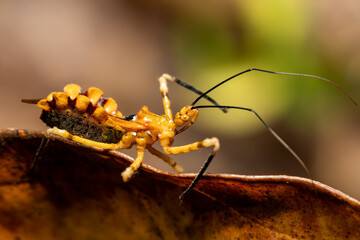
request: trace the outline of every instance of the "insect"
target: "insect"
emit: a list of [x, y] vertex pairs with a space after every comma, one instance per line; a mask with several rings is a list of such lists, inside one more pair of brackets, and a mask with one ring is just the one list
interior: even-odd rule
[[[41, 119], [50, 127], [46, 132], [46, 136], [54, 134], [89, 146], [93, 146], [105, 149], [120, 149], [129, 148], [136, 144], [137, 158], [121, 174], [123, 181], [126, 182], [132, 177], [143, 161], [145, 150], [167, 162], [176, 172], [180, 173], [184, 170], [169, 155], [175, 155], [205, 148], [212, 147], [212, 151], [200, 169], [196, 177], [179, 198], [183, 199], [194, 187], [201, 178], [217, 152], [220, 148], [220, 141], [215, 137], [181, 146], [172, 146], [175, 136], [181, 133], [193, 125], [198, 117], [200, 108], [218, 108], [225, 112], [229, 109], [238, 109], [252, 112], [270, 132], [299, 162], [310, 176], [309, 171], [301, 159], [268, 125], [253, 109], [235, 106], [223, 106], [208, 96], [210, 92], [234, 78], [252, 71], [256, 71], [274, 74], [300, 76], [315, 78], [331, 83], [341, 91], [356, 105], [357, 104], [341, 87], [329, 80], [311, 75], [270, 71], [255, 68], [251, 68], [234, 75], [228, 78], [206, 91], [202, 92], [188, 84], [167, 74], [163, 74], [159, 79], [164, 111], [164, 115], [158, 115], [153, 113], [144, 105], [136, 115], [124, 116], [117, 108], [117, 104], [113, 98], [103, 98], [103, 93], [100, 89], [92, 87], [85, 91], [81, 91], [80, 85], [72, 84], [66, 85], [63, 92], [53, 92], [43, 99], [21, 99], [26, 103], [35, 104], [42, 109]], [[174, 82], [200, 95], [193, 103], [184, 107], [173, 116], [168, 95], [168, 81]], [[47, 136], [42, 141], [31, 169], [33, 169], [48, 141]], [[214, 105], [208, 105], [196, 106], [197, 102], [204, 97]], [[156, 149], [152, 146], [157, 140], [166, 154]]]

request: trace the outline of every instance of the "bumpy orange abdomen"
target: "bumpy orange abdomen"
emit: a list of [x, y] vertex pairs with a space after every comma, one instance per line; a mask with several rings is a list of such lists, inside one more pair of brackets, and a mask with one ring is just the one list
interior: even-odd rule
[[118, 111], [116, 102], [111, 98], [104, 98], [101, 90], [97, 88], [89, 88], [86, 92], [82, 92], [80, 86], [74, 84], [70, 84], [64, 87], [64, 92], [54, 92], [48, 95], [47, 99], [41, 99], [37, 104], [43, 111], [40, 118], [50, 127], [56, 127], [67, 131], [72, 134], [88, 139], [99, 142], [110, 143], [116, 143], [120, 141], [125, 131], [115, 127], [109, 124], [109, 115], [116, 117], [122, 118], [122, 114]]

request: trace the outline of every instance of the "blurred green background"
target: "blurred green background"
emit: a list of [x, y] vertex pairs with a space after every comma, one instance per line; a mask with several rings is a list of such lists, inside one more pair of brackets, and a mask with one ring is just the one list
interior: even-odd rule
[[[360, 2], [355, 0], [288, 1], [284, 0], [240, 1], [219, 0], [197, 1], [75, 1], [0, 1], [0, 128], [23, 128], [45, 130], [46, 128], [39, 118], [40, 111], [37, 107], [21, 103], [19, 99], [44, 97], [52, 91], [61, 91], [66, 84], [72, 82], [80, 84], [85, 89], [94, 85], [105, 91], [105, 96], [115, 98], [123, 115], [135, 114], [143, 105], [147, 105], [155, 113], [164, 114], [157, 79], [165, 71], [204, 91], [224, 79], [247, 68], [254, 67], [275, 71], [294, 72], [318, 75], [338, 83], [359, 101], [360, 39]], [[253, 108], [303, 158], [315, 179], [338, 189], [356, 198], [360, 199], [360, 123], [359, 107], [355, 107], [333, 85], [314, 79], [251, 72], [232, 81], [211, 93], [212, 97], [223, 104]], [[281, 146], [250, 112], [232, 110], [227, 115], [216, 109], [202, 109], [195, 125], [175, 139], [174, 145], [181, 145], [217, 135], [221, 142], [221, 149], [210, 167], [208, 172], [261, 175], [280, 174], [306, 177], [305, 172], [292, 156]], [[178, 111], [183, 106], [191, 103], [197, 97], [192, 92], [170, 83], [170, 94], [173, 112]], [[174, 157], [188, 172], [196, 172], [208, 155], [209, 150], [204, 150]], [[172, 171], [167, 165], [147, 153], [144, 162], [167, 171]], [[125, 152], [135, 157], [135, 149]]]

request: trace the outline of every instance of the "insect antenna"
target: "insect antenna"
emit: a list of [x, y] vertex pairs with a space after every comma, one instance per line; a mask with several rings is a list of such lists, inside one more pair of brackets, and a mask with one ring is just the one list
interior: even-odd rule
[[175, 78], [171, 78], [170, 80], [178, 84], [183, 87], [188, 89], [193, 92], [201, 96], [205, 99], [212, 103], [225, 113], [229, 112], [224, 108], [218, 103], [210, 97], [199, 90], [192, 86], [187, 83], [186, 83], [179, 79]]
[[[261, 122], [276, 139], [294, 156], [306, 172], [309, 178], [313, 179], [311, 174], [309, 170], [303, 161], [289, 145], [271, 128], [260, 116], [256, 111], [250, 108], [241, 107], [235, 106], [220, 106], [206, 105], [202, 105], [200, 106], [196, 106], [192, 107], [195, 109], [204, 108], [217, 108], [221, 107], [227, 109], [236, 109], [248, 111], [253, 113]], [[212, 160], [213, 159], [208, 158], [201, 169], [201, 170], [193, 181], [193, 183], [195, 183], [199, 181], [206, 169], [209, 164], [208, 162]], [[194, 185], [196, 184], [192, 184], [190, 185]]]
[[358, 105], [357, 103], [345, 90], [335, 83], [327, 79], [313, 75], [304, 74], [296, 73], [278, 72], [266, 70], [255, 68], [250, 68], [234, 75], [224, 80], [208, 90], [199, 96], [192, 104], [194, 106], [201, 98], [205, 98], [206, 95], [218, 87], [234, 78], [246, 73], [253, 71], [265, 72], [266, 73], [282, 75], [299, 76], [305, 77], [318, 79], [329, 83], [333, 85], [339, 90], [356, 106]]

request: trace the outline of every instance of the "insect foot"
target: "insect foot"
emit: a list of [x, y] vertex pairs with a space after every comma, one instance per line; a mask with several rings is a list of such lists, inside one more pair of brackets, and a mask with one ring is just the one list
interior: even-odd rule
[[121, 174], [123, 181], [125, 182], [129, 181], [131, 177], [132, 177], [134, 173], [134, 169], [133, 169], [130, 167], [129, 167], [125, 169]]

